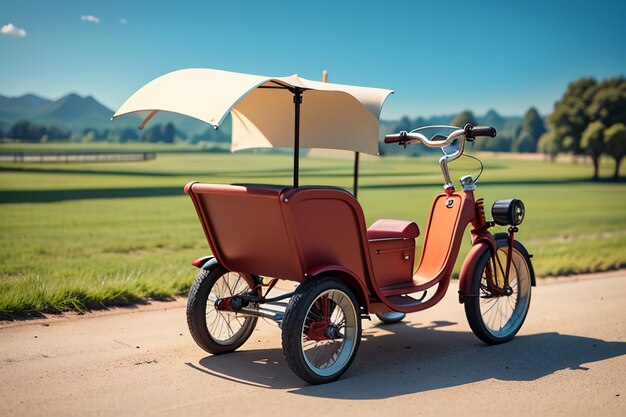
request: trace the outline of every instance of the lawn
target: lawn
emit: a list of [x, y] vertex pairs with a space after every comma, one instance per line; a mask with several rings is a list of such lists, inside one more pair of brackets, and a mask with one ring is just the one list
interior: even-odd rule
[[[184, 153], [159, 153], [155, 160], [135, 163], [65, 164], [57, 163], [31, 164], [0, 163], [0, 315], [7, 316], [90, 309], [166, 298], [186, 292], [196, 272], [189, 262], [209, 251], [191, 202], [181, 189], [190, 180], [224, 183], [247, 182], [289, 184], [292, 178], [291, 157], [283, 155]], [[485, 198], [487, 208], [497, 198], [520, 197], [526, 204], [527, 216], [518, 236], [535, 256], [533, 260], [538, 276], [557, 275], [609, 270], [626, 266], [626, 182], [590, 182], [590, 165], [509, 159], [504, 155], [484, 159], [485, 168], [476, 194]], [[415, 220], [423, 230], [433, 195], [442, 190], [441, 177], [434, 157], [362, 158], [359, 197], [369, 224], [381, 217]], [[301, 160], [301, 184], [335, 184], [349, 189], [352, 184], [352, 162], [347, 159], [308, 156]], [[452, 178], [478, 173], [477, 162], [463, 157], [452, 165]], [[608, 176], [612, 171], [612, 162], [604, 161], [601, 174]], [[469, 245], [466, 241], [457, 265], [457, 271]], [[0, 152], [9, 149], [0, 145]]]

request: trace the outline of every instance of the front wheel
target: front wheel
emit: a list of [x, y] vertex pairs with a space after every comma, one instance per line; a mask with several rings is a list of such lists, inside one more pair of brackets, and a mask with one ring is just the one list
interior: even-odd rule
[[[470, 326], [475, 335], [484, 342], [488, 344], [497, 344], [506, 342], [512, 339], [520, 329], [526, 317], [529, 308], [531, 296], [531, 287], [533, 270], [528, 253], [521, 243], [515, 240], [514, 244], [509, 279], [509, 291], [503, 291], [503, 275], [497, 261], [494, 263], [491, 251], [487, 251], [482, 254], [471, 277], [471, 293], [475, 296], [466, 298], [464, 305], [467, 318]], [[498, 240], [496, 254], [504, 270], [506, 267], [508, 244], [507, 240]], [[496, 277], [489, 286], [488, 278], [493, 276]]]
[[349, 367], [357, 352], [361, 337], [361, 321], [358, 303], [353, 291], [340, 280], [329, 276], [309, 278], [297, 288], [288, 305], [282, 325], [282, 340], [283, 352], [287, 362], [294, 373], [304, 380], [312, 384], [328, 383], [338, 379]]

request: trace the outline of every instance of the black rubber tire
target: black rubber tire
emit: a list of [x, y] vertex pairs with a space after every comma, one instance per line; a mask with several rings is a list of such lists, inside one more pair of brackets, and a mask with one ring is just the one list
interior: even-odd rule
[[[527, 315], [530, 306], [531, 288], [534, 275], [532, 264], [527, 251], [520, 242], [514, 241], [514, 255], [517, 260], [517, 265], [513, 261], [511, 267], [511, 272], [515, 268], [518, 279], [518, 291], [522, 291], [525, 297], [520, 307], [519, 311], [516, 310], [520, 299], [516, 302], [514, 310], [516, 317], [514, 322], [511, 322], [511, 326], [500, 334], [496, 334], [489, 330], [489, 326], [485, 322], [480, 308], [481, 296], [467, 297], [464, 302], [466, 316], [469, 324], [473, 332], [479, 339], [488, 344], [492, 345], [504, 343], [510, 341], [518, 332], [522, 326]], [[492, 255], [491, 251], [486, 251], [481, 255], [476, 268], [472, 273], [471, 294], [481, 294], [481, 283], [483, 275], [483, 271], [491, 260]], [[506, 252], [508, 245], [506, 240], [496, 240], [498, 250], [503, 247]], [[520, 274], [528, 274], [522, 279], [519, 278]]]
[[[339, 279], [331, 276], [322, 276], [308, 279], [298, 286], [287, 307], [282, 325], [282, 345], [284, 357], [292, 371], [303, 380], [311, 384], [320, 384], [327, 383], [337, 380], [347, 371], [355, 357], [359, 347], [362, 329], [359, 304], [353, 291]], [[302, 334], [309, 311], [318, 297], [328, 290], [334, 290], [342, 292], [347, 296], [356, 314], [355, 324], [356, 328], [356, 336], [353, 342], [352, 352], [340, 369], [330, 375], [319, 375], [307, 363], [304, 356]]]
[[387, 313], [376, 314], [377, 317], [382, 323], [387, 324], [393, 324], [401, 322], [406, 316], [406, 314], [402, 313], [392, 312], [388, 312], [393, 314], [393, 316], [391, 316], [385, 315], [389, 313]]
[[[253, 332], [258, 320], [258, 317], [245, 317], [244, 322], [240, 330], [234, 334], [238, 337], [227, 343], [221, 342], [212, 335], [207, 325], [206, 315], [207, 301], [212, 288], [219, 279], [230, 271], [218, 264], [208, 271], [206, 270], [201, 270], [195, 279], [190, 289], [188, 298], [187, 309], [187, 321], [190, 332], [194, 340], [201, 348], [210, 353], [215, 355], [232, 352], [244, 344]], [[255, 283], [253, 277], [245, 274], [241, 274], [251, 291], [255, 288]]]

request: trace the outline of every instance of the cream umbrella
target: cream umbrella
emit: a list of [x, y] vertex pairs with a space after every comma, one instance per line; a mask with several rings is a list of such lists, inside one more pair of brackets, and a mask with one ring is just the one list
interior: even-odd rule
[[207, 69], [185, 69], [166, 74], [148, 83], [133, 94], [114, 114], [113, 119], [126, 114], [149, 110], [149, 115], [139, 127], [144, 127], [157, 112], [166, 111], [186, 115], [211, 124], [217, 129], [227, 115], [232, 113], [232, 150], [265, 147], [294, 147], [294, 186], [298, 186], [299, 147], [342, 149], [373, 154], [378, 154], [379, 116], [382, 105], [392, 90], [344, 85], [307, 80], [296, 75], [285, 77], [271, 77]]

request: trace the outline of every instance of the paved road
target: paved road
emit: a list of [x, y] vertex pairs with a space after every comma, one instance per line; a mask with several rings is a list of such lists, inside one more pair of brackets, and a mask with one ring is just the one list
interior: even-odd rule
[[279, 329], [263, 321], [240, 352], [213, 358], [195, 346], [186, 328], [184, 302], [160, 304], [147, 311], [100, 314], [0, 326], [0, 416], [149, 416], [153, 415], [216, 416], [344, 416], [386, 416], [533, 415], [562, 415], [573, 416], [626, 415], [626, 271], [589, 279], [543, 283], [534, 290], [529, 317], [517, 338], [507, 344], [490, 348], [480, 343], [469, 330], [462, 308], [457, 302], [454, 288], [438, 307], [408, 316], [405, 323], [384, 327], [376, 321], [365, 322], [363, 343], [352, 367], [340, 381], [325, 386], [308, 386], [293, 375], [282, 358]]

